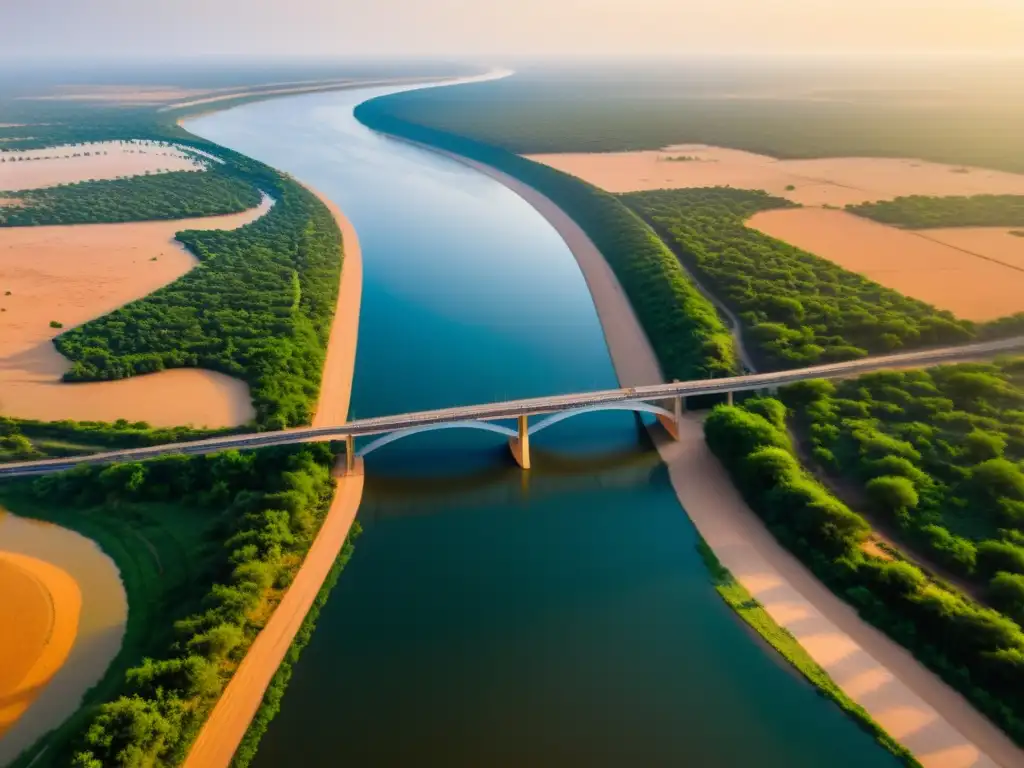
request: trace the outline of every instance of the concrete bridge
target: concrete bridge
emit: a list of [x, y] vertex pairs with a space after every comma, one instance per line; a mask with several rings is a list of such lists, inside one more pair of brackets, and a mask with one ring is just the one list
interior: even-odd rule
[[[120, 450], [67, 458], [0, 464], [0, 478], [38, 475], [70, 469], [76, 465], [139, 461], [169, 454], [197, 455], [229, 449], [245, 450], [278, 445], [345, 439], [347, 467], [354, 468], [356, 459], [408, 436], [441, 429], [479, 429], [507, 437], [514, 458], [525, 469], [530, 469], [530, 437], [563, 420], [595, 412], [615, 410], [654, 414], [670, 435], [677, 436], [676, 426], [685, 406], [685, 398], [706, 395], [725, 395], [730, 403], [735, 392], [775, 391], [779, 386], [817, 378], [845, 378], [879, 370], [899, 369], [979, 359], [1024, 349], [1024, 336], [997, 341], [882, 356], [786, 371], [533, 398], [361, 419], [330, 427], [308, 427], [278, 431], [223, 436], [202, 440]], [[355, 437], [380, 436], [356, 450]]]

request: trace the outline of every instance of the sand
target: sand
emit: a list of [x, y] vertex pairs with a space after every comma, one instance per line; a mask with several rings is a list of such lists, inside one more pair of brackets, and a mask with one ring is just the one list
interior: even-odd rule
[[[748, 226], [804, 249], [904, 294], [951, 311], [959, 317], [979, 321], [990, 320], [1024, 310], [1024, 239], [1003, 234], [1001, 250], [990, 248], [992, 256], [986, 257], [978, 241], [992, 239], [983, 229], [905, 231], [842, 211], [816, 208], [762, 211], [747, 221]], [[979, 248], [973, 252], [959, 246], [957, 242]]]
[[[185, 763], [185, 768], [227, 768], [261, 703], [265, 692], [295, 637], [341, 550], [359, 508], [364, 482], [361, 459], [355, 472], [345, 473], [345, 459], [342, 455], [335, 471], [337, 485], [328, 514], [299, 571], [280, 603], [248, 651], [201, 730]], [[337, 205], [321, 194], [311, 189], [332, 212], [343, 236], [343, 267], [336, 310], [327, 352], [320, 396], [313, 426], [336, 425], [347, 421], [355, 363], [362, 284], [362, 256], [356, 231]]]
[[73, 146], [64, 146], [32, 150], [1, 152], [0, 160], [0, 192], [34, 189], [90, 180], [106, 180], [166, 171], [201, 171], [206, 167], [204, 162], [172, 145], [137, 144], [118, 142], [102, 142]]
[[126, 595], [116, 565], [93, 541], [59, 526], [12, 516], [0, 508], [0, 669], [0, 765], [5, 765], [49, 730], [59, 725], [78, 708], [85, 693], [101, 678], [121, 646], [127, 617]]
[[343, 266], [334, 319], [328, 345], [317, 408], [311, 426], [318, 427], [342, 424], [348, 420], [356, 357], [363, 276], [362, 255], [357, 234], [352, 224], [335, 203], [315, 190], [311, 189], [331, 211], [342, 233], [343, 245]]
[[[781, 160], [756, 153], [697, 144], [671, 146], [659, 151], [611, 153], [576, 153], [530, 155], [531, 159], [562, 170], [612, 192], [625, 192], [656, 189], [719, 186], [761, 190], [807, 205], [829, 205], [841, 206], [917, 194], [939, 196], [987, 194], [1024, 194], [1024, 175], [974, 168], [966, 168], [910, 159], [868, 158], [830, 158], [803, 160]], [[671, 162], [667, 158], [684, 156], [698, 158], [694, 161]]]
[[[651, 430], [682, 506], [719, 559], [763, 605], [776, 622], [788, 629], [847, 694], [865, 708], [889, 733], [914, 752], [925, 768], [986, 768], [1024, 765], [1024, 753], [1007, 736], [903, 648], [859, 618], [854, 610], [820, 583], [806, 568], [778, 543], [740, 497], [721, 465], [705, 445], [700, 418], [688, 415], [680, 426], [680, 441], [671, 441], [659, 426]], [[563, 236], [578, 262], [590, 288], [620, 384], [632, 387], [663, 380], [656, 357], [627, 299], [596, 247], [581, 229], [543, 195], [491, 167], [458, 158], [508, 185], [534, 206]]]
[[80, 589], [73, 578], [60, 568], [36, 558], [0, 551], [0, 627], [0, 659], [4, 659], [0, 671], [0, 740], [24, 713], [67, 659], [76, 638], [82, 601]]
[[50, 327], [51, 320], [62, 323], [65, 330], [105, 314], [172, 281], [192, 269], [198, 261], [172, 238], [183, 229], [233, 229], [255, 220], [271, 206], [269, 198], [259, 207], [239, 214], [173, 221], [0, 229], [0, 339], [0, 413], [23, 418], [93, 420], [142, 420], [158, 426], [190, 425], [214, 427], [238, 426], [252, 420], [254, 413], [246, 384], [222, 374], [194, 369], [174, 370], [112, 382], [65, 384], [59, 380], [71, 364], [54, 349], [51, 339], [62, 331]]
[[51, 94], [19, 97], [21, 100], [40, 101], [85, 101], [108, 102], [126, 105], [142, 105], [155, 104], [192, 97], [210, 92], [210, 89], [185, 89], [175, 86], [102, 85], [92, 84], [90, 85], [71, 85], [58, 87], [57, 92]]

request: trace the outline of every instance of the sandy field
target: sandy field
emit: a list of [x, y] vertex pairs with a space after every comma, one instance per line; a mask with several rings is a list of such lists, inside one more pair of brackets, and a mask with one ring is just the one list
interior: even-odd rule
[[942, 228], [922, 230], [917, 231], [921, 236], [959, 249], [967, 253], [971, 253], [983, 258], [987, 258], [1009, 266], [1024, 269], [1024, 237], [1013, 235], [1014, 229], [1010, 228], [986, 227], [966, 228]]
[[[979, 321], [990, 320], [1024, 310], [1024, 239], [1004, 234], [1001, 249], [1005, 259], [998, 259], [962, 248], [957, 242], [977, 247], [978, 242], [991, 239], [991, 235], [979, 236], [980, 229], [909, 231], [878, 223], [843, 211], [815, 208], [801, 208], [760, 212], [747, 221], [748, 226], [804, 249], [904, 294], [953, 312], [959, 317]], [[1006, 254], [1017, 253], [1016, 262]]]
[[[908, 159], [864, 158], [829, 158], [805, 160], [782, 160], [749, 152], [697, 144], [670, 146], [660, 151], [612, 153], [581, 153], [532, 155], [527, 157], [581, 178], [613, 193], [656, 189], [719, 186], [761, 190], [807, 205], [830, 205], [841, 206], [917, 194], [939, 196], [986, 194], [1024, 194], [1024, 175], [974, 168], [966, 168]], [[669, 161], [674, 157], [696, 158], [685, 162]]]
[[81, 594], [77, 584], [66, 572], [49, 563], [22, 555], [0, 551], [0, 626], [7, 628], [0, 636], [0, 658], [4, 659], [0, 671], [0, 739], [22, 715], [65, 662], [75, 641], [81, 607]]
[[44, 95], [19, 97], [23, 100], [36, 101], [80, 101], [109, 102], [130, 105], [142, 105], [158, 103], [193, 97], [211, 91], [203, 89], [185, 89], [175, 86], [164, 86], [152, 85], [148, 86], [126, 85], [70, 85], [59, 87], [55, 93]]
[[118, 569], [93, 541], [61, 527], [9, 515], [0, 507], [0, 628], [0, 765], [5, 765], [47, 731], [60, 724], [77, 709], [84, 693], [100, 679], [121, 646], [127, 615], [127, 600]]
[[[1024, 765], [1024, 751], [903, 648], [859, 618], [854, 610], [820, 583], [805, 567], [780, 545], [740, 497], [729, 478], [705, 444], [699, 417], [689, 416], [680, 425], [680, 441], [671, 441], [659, 426], [651, 431], [683, 508], [722, 563], [763, 604], [776, 622], [789, 630], [847, 694], [865, 708], [891, 735], [913, 751], [925, 768], [991, 768]], [[566, 240], [587, 279], [621, 386], [637, 386], [664, 381], [653, 351], [625, 295], [603, 257], [584, 232], [546, 197], [493, 168], [462, 160], [508, 185], [541, 212]]]
[[233, 229], [255, 220], [269, 209], [271, 202], [268, 197], [260, 207], [238, 214], [187, 220], [0, 229], [0, 413], [24, 418], [94, 420], [143, 420], [159, 426], [190, 424], [214, 427], [236, 426], [250, 421], [254, 416], [247, 384], [222, 374], [194, 369], [179, 369], [113, 382], [66, 384], [59, 380], [70, 364], [56, 350], [50, 340], [61, 331], [50, 327], [50, 321], [61, 322], [65, 330], [107, 313], [180, 277], [198, 263], [195, 258], [173, 240], [175, 233], [184, 229]]
[[0, 192], [34, 189], [90, 180], [106, 180], [166, 171], [200, 171], [205, 169], [205, 164], [189, 154], [171, 145], [145, 145], [117, 142], [102, 142], [75, 146], [64, 146], [33, 150], [0, 152]]

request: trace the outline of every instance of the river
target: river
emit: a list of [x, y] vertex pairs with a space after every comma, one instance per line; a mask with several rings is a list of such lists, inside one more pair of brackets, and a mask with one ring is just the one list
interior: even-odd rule
[[[366, 488], [359, 517], [365, 531], [324, 611], [253, 765], [265, 768], [301, 763], [306, 768], [337, 765], [560, 766], [685, 765], [833, 768], [895, 765], [895, 761], [798, 676], [741, 623], [715, 593], [695, 548], [696, 533], [677, 501], [662, 464], [632, 415], [619, 412], [571, 419], [532, 439], [533, 471], [517, 470], [500, 436], [451, 429], [410, 438], [368, 456]], [[293, 97], [252, 104], [189, 121], [188, 129], [293, 174], [333, 199], [354, 223], [361, 240], [365, 271], [352, 414], [353, 418], [504, 399], [617, 386], [595, 309], [577, 265], [561, 238], [534, 209], [501, 184], [447, 158], [370, 132], [355, 121], [351, 110], [364, 99], [400, 89], [380, 88]]]

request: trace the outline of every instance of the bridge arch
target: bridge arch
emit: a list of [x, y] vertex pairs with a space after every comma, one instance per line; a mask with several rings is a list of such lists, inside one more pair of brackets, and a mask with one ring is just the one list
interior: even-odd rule
[[555, 413], [537, 422], [528, 429], [528, 435], [533, 435], [555, 424], [570, 418], [588, 413], [595, 412], [616, 410], [621, 411], [644, 412], [667, 417], [674, 421], [676, 416], [671, 412], [659, 406], [640, 401], [628, 401], [626, 402], [615, 402], [581, 407]]
[[458, 421], [425, 425], [398, 430], [384, 435], [369, 443], [356, 452], [356, 456], [363, 457], [389, 444], [413, 435], [437, 430], [458, 428], [465, 429], [474, 429], [492, 432], [508, 437], [516, 437], [518, 433], [514, 429], [484, 421]]

